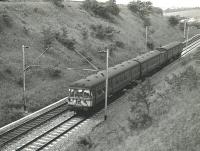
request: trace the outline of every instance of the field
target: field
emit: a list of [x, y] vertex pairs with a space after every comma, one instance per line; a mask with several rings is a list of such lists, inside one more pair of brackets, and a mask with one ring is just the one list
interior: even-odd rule
[[[41, 65], [38, 67], [33, 67], [26, 71], [26, 88], [27, 108], [30, 113], [35, 111], [68, 95], [68, 84], [74, 81], [93, 73], [79, 70], [67, 70], [67, 67], [78, 68], [92, 68], [75, 52], [77, 51], [88, 58], [94, 64], [100, 69], [105, 68], [105, 55], [97, 52], [108, 47], [111, 51], [109, 65], [111, 66], [134, 57], [145, 52], [145, 32], [144, 21], [135, 14], [129, 11], [126, 6], [120, 6], [121, 10], [119, 16], [114, 16], [112, 20], [108, 20], [87, 12], [81, 7], [81, 3], [68, 2], [64, 3], [64, 7], [61, 8], [54, 5], [50, 2], [0, 2], [0, 96], [0, 126], [7, 124], [23, 116], [22, 85], [23, 85], [22, 74], [22, 45], [26, 45], [30, 47], [25, 49], [26, 63], [26, 68], [30, 65]], [[167, 19], [157, 14], [154, 14], [149, 16], [151, 25], [148, 36], [149, 42], [154, 45], [154, 48], [178, 40], [183, 41], [183, 32], [177, 27], [171, 27], [168, 23]], [[190, 37], [198, 32], [195, 29], [190, 31]], [[38, 57], [45, 51], [45, 52], [39, 59]]]
[[175, 12], [173, 12], [164, 14], [167, 16], [174, 16], [179, 15], [184, 17], [188, 17], [198, 19], [200, 19], [200, 9], [196, 9], [192, 10], [188, 10]]

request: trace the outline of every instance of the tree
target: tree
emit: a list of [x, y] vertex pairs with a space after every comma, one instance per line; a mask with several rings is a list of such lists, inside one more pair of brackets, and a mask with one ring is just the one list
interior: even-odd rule
[[150, 79], [148, 79], [144, 82], [139, 84], [136, 90], [135, 89], [133, 94], [130, 94], [129, 98], [128, 98], [129, 100], [132, 104], [130, 110], [131, 114], [129, 117], [130, 128], [132, 129], [146, 127], [144, 126], [149, 125], [149, 121], [151, 124], [150, 107], [151, 103], [149, 97], [150, 96], [154, 93], [154, 90], [152, 85]]
[[144, 17], [149, 15], [152, 11], [152, 2], [148, 1], [147, 2], [143, 2], [139, 0], [137, 2], [133, 1], [128, 4], [128, 8], [133, 12], [139, 15], [141, 16], [139, 17]]
[[178, 17], [174, 16], [170, 16], [168, 20], [171, 26], [176, 26], [179, 22], [179, 21]]

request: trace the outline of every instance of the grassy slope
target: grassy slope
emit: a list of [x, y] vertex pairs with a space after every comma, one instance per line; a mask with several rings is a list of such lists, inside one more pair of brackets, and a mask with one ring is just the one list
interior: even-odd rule
[[[116, 41], [121, 41], [125, 43], [125, 47], [116, 49], [110, 59], [110, 66], [136, 56], [141, 53], [144, 53], [145, 30], [144, 29], [142, 20], [137, 17], [128, 10], [125, 6], [121, 6], [120, 16], [115, 18], [115, 23], [110, 23], [103, 19], [91, 15], [87, 12], [81, 9], [79, 3], [66, 3], [64, 9], [59, 9], [50, 3], [45, 2], [37, 3], [29, 2], [13, 3], [1, 2], [0, 7], [0, 90], [1, 95], [0, 102], [1, 109], [0, 116], [1, 123], [0, 126], [11, 121], [8, 115], [12, 117], [12, 120], [16, 120], [17, 116], [12, 116], [15, 109], [8, 109], [3, 104], [22, 104], [22, 87], [17, 83], [21, 82], [22, 72], [22, 55], [21, 46], [24, 44], [29, 46], [30, 48], [26, 50], [27, 64], [31, 64], [34, 60], [38, 56], [43, 52], [43, 34], [41, 33], [44, 28], [51, 27], [52, 31], [58, 32], [64, 27], [67, 29], [69, 37], [75, 38], [77, 42], [76, 49], [86, 54], [92, 58], [94, 64], [101, 68], [105, 66], [102, 62], [104, 62], [104, 56], [97, 53], [98, 49], [103, 49], [108, 45], [112, 44]], [[68, 84], [73, 81], [92, 73], [80, 71], [71, 71], [64, 69], [67, 67], [72, 67], [89, 68], [89, 65], [83, 63], [80, 57], [74, 52], [68, 49], [56, 41], [53, 42], [53, 47], [44, 54], [37, 62], [42, 65], [49, 65], [61, 70], [61, 76], [51, 76], [52, 71], [51, 67], [50, 69], [45, 67], [32, 69], [27, 72], [27, 96], [29, 111], [33, 111], [67, 96]], [[181, 32], [175, 28], [169, 26], [166, 19], [153, 15], [151, 18], [152, 24], [150, 37], [154, 42], [156, 46], [163, 45], [175, 40], [181, 40], [182, 36]], [[91, 36], [90, 24], [100, 24], [113, 26], [115, 30], [120, 32], [115, 34], [113, 40], [99, 40]], [[86, 28], [90, 36], [84, 41], [81, 34], [82, 28]], [[3, 14], [7, 14], [9, 17], [8, 21], [11, 26], [8, 26], [3, 18]]]

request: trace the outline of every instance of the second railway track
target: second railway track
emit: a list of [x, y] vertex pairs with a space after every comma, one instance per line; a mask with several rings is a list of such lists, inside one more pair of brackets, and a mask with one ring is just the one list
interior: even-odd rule
[[45, 113], [30, 120], [29, 120], [26, 122], [17, 126], [14, 128], [5, 132], [0, 135], [0, 146], [1, 148], [7, 144], [10, 143], [20, 137], [26, 134], [36, 128], [47, 122], [52, 119], [58, 116], [67, 111], [67, 103], [64, 104], [53, 109]]
[[[51, 129], [38, 136], [32, 140], [18, 148], [15, 150], [18, 151], [27, 150], [38, 151], [43, 149], [55, 141], [62, 136], [66, 134], [72, 130], [74, 128], [86, 120], [89, 117], [84, 117], [76, 115], [73, 116], [60, 123]], [[48, 149], [47, 147], [46, 149]]]

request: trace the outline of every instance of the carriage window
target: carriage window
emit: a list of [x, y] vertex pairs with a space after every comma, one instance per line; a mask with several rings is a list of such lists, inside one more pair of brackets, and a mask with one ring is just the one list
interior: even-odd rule
[[73, 89], [69, 89], [69, 93], [71, 97], [74, 97], [75, 94]]
[[83, 91], [84, 90], [81, 89], [77, 90], [76, 96], [81, 96], [79, 97], [83, 96]]
[[84, 95], [83, 93], [84, 97], [88, 98], [86, 97], [90, 97], [90, 91], [88, 90], [84, 90]]
[[70, 95], [72, 97], [77, 97], [75, 96], [82, 97], [83, 95], [83, 90], [81, 89], [69, 89]]

